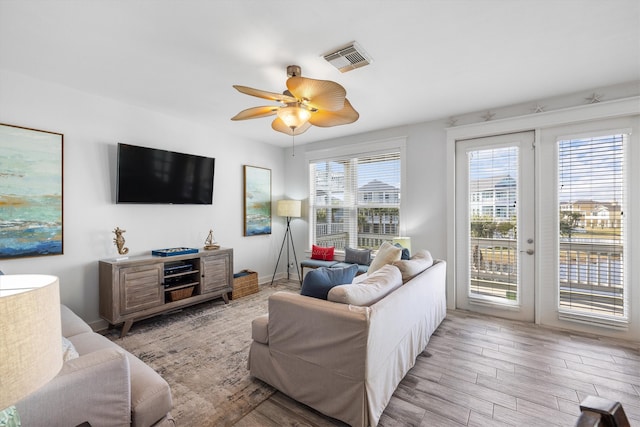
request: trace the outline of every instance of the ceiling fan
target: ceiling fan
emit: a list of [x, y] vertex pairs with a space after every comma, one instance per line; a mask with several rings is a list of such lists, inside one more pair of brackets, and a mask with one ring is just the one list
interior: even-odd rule
[[232, 85], [241, 93], [282, 103], [278, 105], [254, 107], [243, 110], [230, 119], [235, 121], [265, 117], [277, 115], [271, 124], [274, 130], [293, 136], [303, 133], [312, 125], [320, 127], [330, 127], [347, 124], [354, 122], [359, 118], [359, 114], [346, 98], [346, 91], [340, 84], [326, 80], [319, 80], [301, 77], [301, 68], [296, 65], [291, 65], [287, 67], [288, 78], [286, 82], [287, 89], [282, 94], [270, 92], [239, 85]]

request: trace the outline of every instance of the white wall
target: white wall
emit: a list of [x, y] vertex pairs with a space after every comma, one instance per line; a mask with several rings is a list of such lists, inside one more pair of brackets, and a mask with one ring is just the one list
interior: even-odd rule
[[[0, 269], [7, 274], [53, 274], [60, 278], [61, 300], [89, 322], [98, 322], [98, 260], [118, 256], [111, 231], [117, 226], [127, 230], [124, 235], [130, 256], [148, 253], [153, 249], [169, 247], [202, 247], [209, 230], [213, 228], [216, 240], [223, 246], [234, 248], [234, 271], [249, 268], [259, 272], [260, 281], [270, 280], [284, 230], [282, 224], [274, 216], [273, 235], [243, 237], [243, 164], [271, 168], [273, 197], [276, 201], [283, 192], [283, 149], [253, 141], [234, 140], [216, 130], [214, 125], [207, 127], [38, 80], [15, 73], [0, 71], [0, 123], [22, 126], [64, 134], [63, 214], [64, 255], [0, 260]], [[116, 146], [118, 142], [147, 146], [207, 156], [216, 158], [213, 205], [196, 206], [170, 205], [115, 205]]]

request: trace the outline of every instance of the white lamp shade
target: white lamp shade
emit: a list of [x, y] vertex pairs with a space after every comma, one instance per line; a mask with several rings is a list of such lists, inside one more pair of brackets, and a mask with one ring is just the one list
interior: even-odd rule
[[278, 109], [277, 112], [278, 117], [290, 128], [294, 129], [299, 128], [307, 122], [311, 116], [311, 112], [308, 110], [299, 106], [293, 105], [289, 105], [289, 106]]
[[401, 245], [402, 247], [408, 249], [411, 253], [411, 238], [409, 237], [395, 237], [397, 238], [393, 238], [393, 244], [397, 243]]
[[12, 405], [44, 385], [59, 373], [63, 363], [59, 289], [58, 277], [46, 275], [0, 275], [0, 410]]
[[297, 200], [280, 200], [277, 202], [276, 213], [278, 216], [289, 217], [301, 217], [301, 201]]

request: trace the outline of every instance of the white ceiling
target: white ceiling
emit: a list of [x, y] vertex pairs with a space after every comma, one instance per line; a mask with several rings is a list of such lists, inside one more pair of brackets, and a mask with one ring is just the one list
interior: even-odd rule
[[[233, 123], [229, 119], [238, 111], [270, 102], [238, 93], [231, 87], [234, 83], [274, 92], [284, 91], [287, 64], [301, 65], [303, 76], [336, 81], [347, 89], [347, 96], [361, 117], [353, 124], [331, 128], [312, 128], [295, 140], [299, 144], [411, 123], [427, 121], [616, 84], [640, 80], [640, 0], [328, 0], [312, 2], [303, 0], [209, 1], [128, 0], [34, 1], [0, 0], [0, 68], [20, 73], [169, 114], [201, 122], [232, 135], [282, 146], [290, 145], [290, 137], [272, 130], [269, 117]], [[321, 54], [355, 40], [374, 58], [372, 65], [342, 74], [325, 61]]]

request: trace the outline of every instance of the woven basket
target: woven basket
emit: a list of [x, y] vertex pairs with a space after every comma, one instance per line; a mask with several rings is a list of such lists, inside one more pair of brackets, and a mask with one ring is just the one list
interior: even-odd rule
[[243, 270], [242, 273], [246, 273], [248, 274], [238, 277], [234, 277], [233, 284], [231, 299], [235, 299], [255, 293], [259, 292], [258, 281], [258, 276], [257, 272], [252, 271], [248, 270]]
[[169, 291], [167, 297], [170, 302], [172, 302], [187, 298], [191, 296], [194, 290], [194, 286], [190, 287]]

